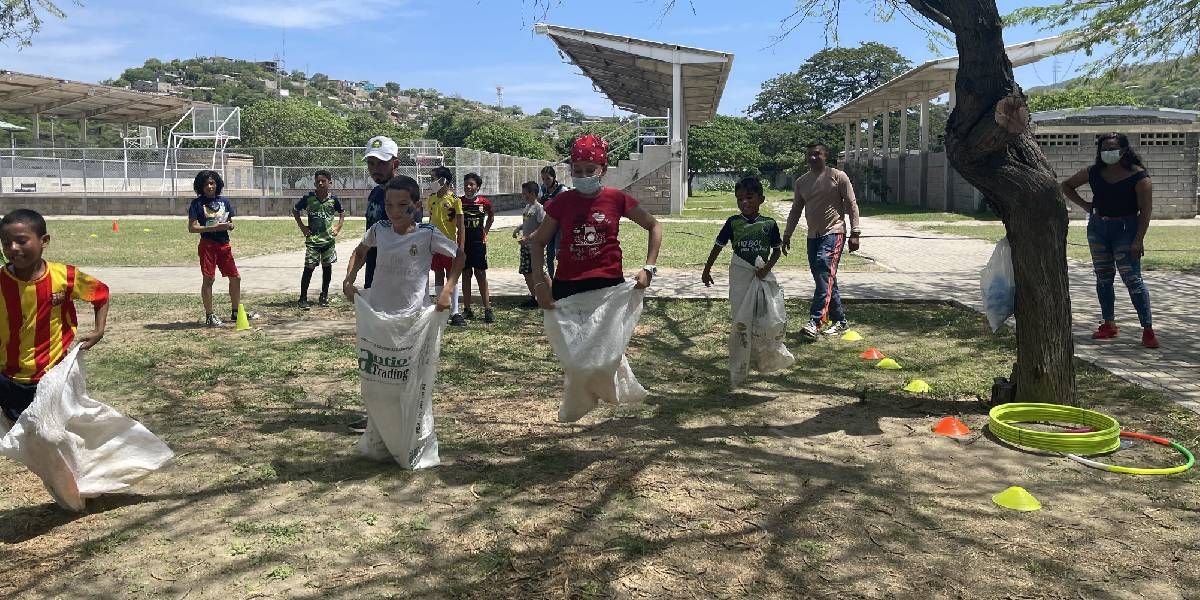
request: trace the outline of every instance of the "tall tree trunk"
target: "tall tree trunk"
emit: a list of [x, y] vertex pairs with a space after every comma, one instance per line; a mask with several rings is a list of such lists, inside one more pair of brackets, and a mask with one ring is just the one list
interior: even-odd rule
[[955, 84], [956, 105], [946, 126], [946, 146], [949, 163], [980, 192], [1003, 221], [1011, 244], [1016, 281], [1017, 359], [1012, 375], [1018, 401], [1076, 404], [1069, 288], [1066, 259], [1067, 212], [1056, 176], [1029, 130], [1029, 115], [1024, 94], [1015, 81], [1002, 39], [1003, 25], [994, 0], [909, 0], [909, 5], [954, 32], [960, 63]]

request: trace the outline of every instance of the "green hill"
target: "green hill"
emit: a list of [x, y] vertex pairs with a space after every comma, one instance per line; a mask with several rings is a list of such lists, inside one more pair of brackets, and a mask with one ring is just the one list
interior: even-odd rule
[[1085, 78], [1081, 77], [1061, 82], [1053, 86], [1039, 86], [1025, 91], [1031, 95], [1047, 93], [1065, 88], [1084, 87], [1105, 90], [1121, 90], [1136, 98], [1139, 104], [1145, 106], [1200, 110], [1200, 57], [1192, 56], [1185, 59], [1124, 66], [1108, 77]]

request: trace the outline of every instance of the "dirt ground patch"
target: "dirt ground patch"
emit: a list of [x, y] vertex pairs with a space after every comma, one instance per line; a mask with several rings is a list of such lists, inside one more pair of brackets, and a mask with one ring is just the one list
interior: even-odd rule
[[[787, 373], [753, 377], [746, 389], [728, 390], [724, 343], [727, 306], [713, 301], [649, 301], [629, 357], [652, 396], [643, 408], [601, 409], [576, 424], [556, 423], [559, 369], [542, 336], [540, 314], [501, 303], [496, 325], [447, 330], [435, 404], [443, 465], [416, 474], [360, 458], [345, 427], [360, 411], [351, 316], [344, 307], [303, 314], [278, 299], [259, 331], [241, 334], [185, 327], [195, 309], [191, 296], [130, 299], [114, 310], [112, 331], [87, 360], [92, 394], [145, 422], [180, 454], [175, 464], [127, 493], [91, 502], [88, 515], [69, 515], [54, 507], [37, 479], [10, 461], [0, 462], [0, 589], [5, 598], [660, 598], [1190, 598], [1200, 587], [1197, 486], [1194, 474], [1143, 479], [1091, 470], [1060, 457], [1015, 451], [981, 434], [987, 413], [975, 399], [1012, 361], [1012, 337], [989, 337], [979, 315], [934, 306], [852, 305], [849, 316], [866, 339], [905, 365], [905, 372], [879, 371], [857, 359], [857, 346], [835, 340], [792, 345], [798, 364]], [[1200, 420], [1154, 394], [1080, 365], [1080, 394], [1131, 429], [1168, 436], [1196, 449]], [[1040, 512], [1015, 514], [990, 503], [990, 496], [1011, 485], [1024, 486], [1044, 503]], [[1178, 459], [1169, 450], [1138, 444], [1109, 458], [1123, 464], [1168, 464]], [[939, 417], [960, 415], [976, 434], [963, 442], [930, 435], [929, 428]], [[898, 391], [911, 376], [930, 380], [934, 393], [920, 397]], [[797, 323], [806, 313], [790, 304]]]

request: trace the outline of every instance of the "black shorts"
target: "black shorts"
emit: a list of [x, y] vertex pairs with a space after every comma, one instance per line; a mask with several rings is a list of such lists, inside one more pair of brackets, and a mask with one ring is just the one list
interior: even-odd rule
[[25, 384], [15, 381], [4, 375], [0, 374], [0, 411], [11, 421], [15, 422], [20, 415], [33, 401], [38, 384]]
[[465, 269], [482, 270], [488, 270], [487, 255], [487, 247], [485, 242], [467, 242], [465, 246], [466, 263], [465, 264]]
[[554, 279], [551, 286], [552, 296], [554, 300], [559, 300], [580, 293], [601, 289], [618, 285], [624, 283], [624, 278], [589, 278], [591, 279], [574, 280], [566, 281]]

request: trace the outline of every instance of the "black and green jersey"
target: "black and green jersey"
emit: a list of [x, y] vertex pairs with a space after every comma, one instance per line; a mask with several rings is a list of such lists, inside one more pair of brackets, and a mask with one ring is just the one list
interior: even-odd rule
[[299, 213], [307, 213], [308, 226], [311, 233], [306, 239], [307, 243], [319, 246], [325, 246], [331, 244], [334, 240], [332, 232], [335, 215], [342, 214], [343, 209], [338, 198], [331, 193], [323, 200], [317, 197], [315, 192], [309, 192], [297, 202], [293, 209]]
[[753, 265], [757, 257], [762, 257], [764, 262], [768, 260], [771, 249], [781, 247], [782, 241], [776, 221], [771, 218], [760, 215], [750, 219], [740, 214], [728, 218], [718, 235], [716, 239], [716, 245], [723, 246], [732, 241], [734, 253], [740, 258]]

